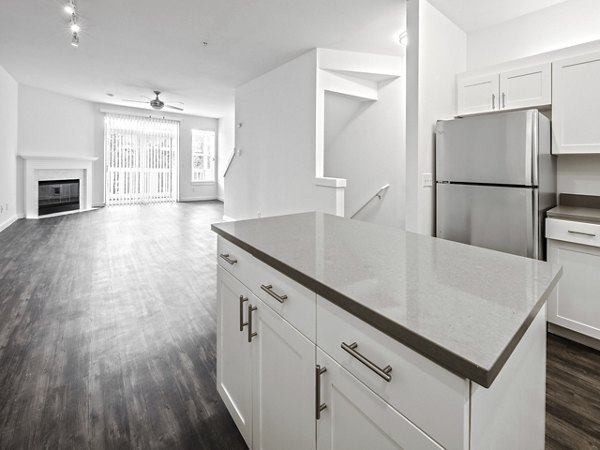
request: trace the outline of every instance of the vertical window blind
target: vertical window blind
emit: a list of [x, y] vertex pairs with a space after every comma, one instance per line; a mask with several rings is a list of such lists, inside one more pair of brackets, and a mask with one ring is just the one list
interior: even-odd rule
[[115, 114], [106, 114], [104, 142], [105, 149], [106, 185], [106, 205], [140, 204], [177, 201], [177, 191], [179, 140], [179, 122], [171, 120]]

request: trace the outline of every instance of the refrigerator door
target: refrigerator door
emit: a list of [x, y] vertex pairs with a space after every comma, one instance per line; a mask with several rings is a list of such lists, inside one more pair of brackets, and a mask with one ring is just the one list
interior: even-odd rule
[[524, 186], [537, 186], [538, 134], [538, 110], [533, 110], [521, 111], [475, 116], [438, 122], [436, 128], [436, 181]]
[[437, 237], [441, 238], [537, 259], [539, 255], [537, 192], [537, 188], [449, 184], [437, 183]]

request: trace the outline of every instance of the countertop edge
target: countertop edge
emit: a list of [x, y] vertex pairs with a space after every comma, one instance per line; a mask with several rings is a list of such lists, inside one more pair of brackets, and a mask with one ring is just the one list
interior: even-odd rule
[[556, 285], [562, 272], [562, 267], [522, 324], [496, 360], [490, 369], [483, 368], [379, 314], [355, 300], [340, 293], [328, 286], [316, 280], [261, 251], [212, 224], [211, 230], [249, 253], [261, 261], [277, 270], [327, 300], [336, 305], [395, 340], [450, 371], [462, 377], [469, 379], [485, 388], [489, 388], [504, 366]]

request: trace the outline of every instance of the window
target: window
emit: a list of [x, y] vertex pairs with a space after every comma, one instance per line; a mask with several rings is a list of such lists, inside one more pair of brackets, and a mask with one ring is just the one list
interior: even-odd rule
[[107, 205], [118, 205], [176, 201], [177, 193], [177, 161], [179, 145], [179, 123], [175, 121], [127, 115], [107, 114], [105, 118], [105, 133], [106, 201]]
[[215, 133], [214, 131], [192, 130], [192, 150], [191, 155], [192, 169], [191, 178], [192, 182], [215, 182]]

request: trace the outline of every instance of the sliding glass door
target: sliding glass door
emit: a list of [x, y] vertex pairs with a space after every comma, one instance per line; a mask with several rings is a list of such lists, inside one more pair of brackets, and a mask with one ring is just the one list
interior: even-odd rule
[[179, 122], [170, 120], [125, 115], [105, 114], [105, 132], [104, 136], [106, 179], [106, 205], [141, 204], [163, 202], [172, 202], [177, 200], [177, 186], [179, 142]]

